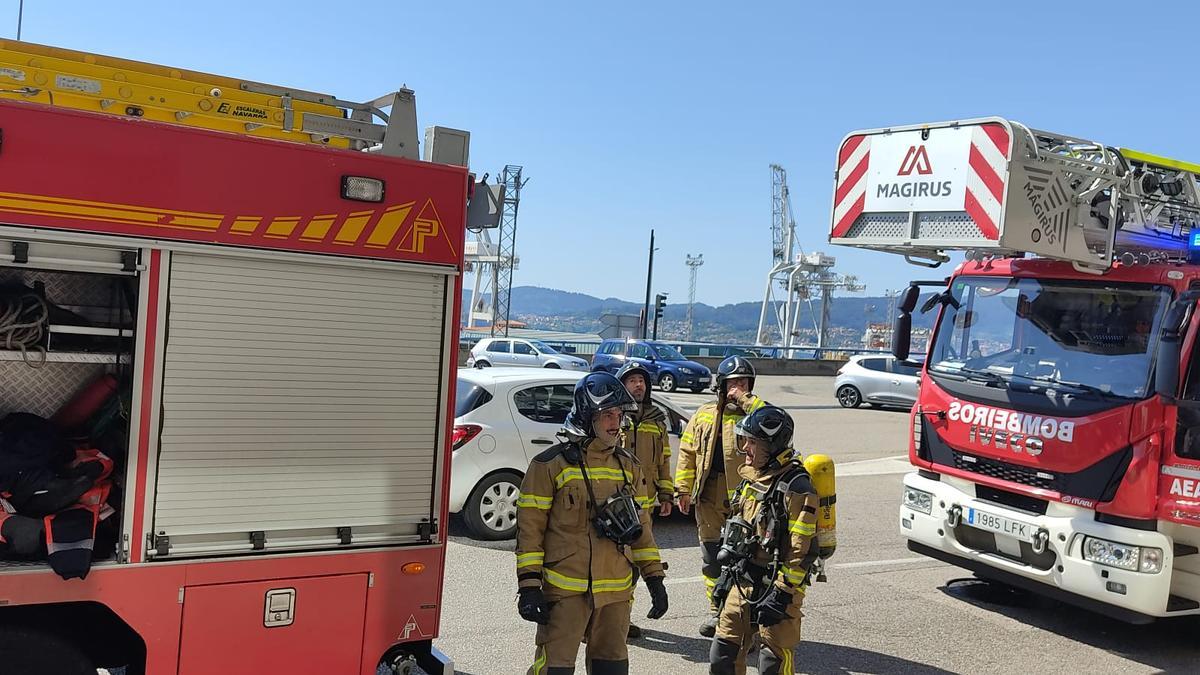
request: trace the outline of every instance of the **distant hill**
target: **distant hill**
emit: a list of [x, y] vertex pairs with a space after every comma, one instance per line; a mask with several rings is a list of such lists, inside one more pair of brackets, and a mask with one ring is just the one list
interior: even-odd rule
[[[640, 314], [642, 303], [610, 298], [603, 299], [585, 294], [535, 286], [520, 286], [512, 288], [511, 311], [512, 319], [523, 321], [531, 328], [598, 333], [602, 327], [599, 317], [605, 313]], [[694, 339], [709, 341], [754, 342], [760, 316], [761, 302], [755, 301], [718, 306], [696, 303]], [[868, 323], [888, 322], [889, 298], [883, 297], [835, 296], [831, 306], [830, 329], [833, 344], [850, 344], [860, 339]], [[686, 303], [667, 304], [660, 328], [660, 336], [675, 339], [685, 336]], [[814, 323], [807, 303], [801, 303], [800, 330], [815, 337]], [[914, 326], [931, 327], [933, 315], [914, 316]], [[469, 290], [463, 293], [464, 321], [470, 296]], [[819, 315], [820, 302], [814, 298], [811, 309]]]

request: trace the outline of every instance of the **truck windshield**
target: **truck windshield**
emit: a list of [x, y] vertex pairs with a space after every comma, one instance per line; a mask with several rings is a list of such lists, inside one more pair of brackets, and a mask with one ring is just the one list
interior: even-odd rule
[[1169, 289], [1160, 286], [990, 277], [959, 277], [953, 281], [928, 363], [931, 375], [943, 374], [955, 379], [969, 379], [1000, 387], [1042, 387], [1076, 395], [1087, 393], [1096, 396], [1141, 399], [1149, 395], [1153, 359], [1163, 317], [1171, 297]]

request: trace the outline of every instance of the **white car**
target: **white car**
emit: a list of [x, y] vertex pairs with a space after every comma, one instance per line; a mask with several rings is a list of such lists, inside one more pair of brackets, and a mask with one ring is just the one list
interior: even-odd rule
[[[484, 370], [465, 368], [459, 370], [452, 441], [453, 453], [449, 511], [460, 514], [473, 535], [482, 539], [497, 540], [515, 536], [519, 487], [524, 473], [535, 456], [558, 442], [556, 435], [571, 407], [575, 383], [584, 373], [559, 370], [536, 370], [512, 368], [489, 368]], [[672, 457], [677, 456], [678, 438], [690, 416], [678, 406], [652, 392], [652, 400], [667, 412], [673, 448]]]
[[864, 402], [874, 407], [886, 405], [910, 407], [916, 402], [920, 368], [899, 361], [892, 355], [859, 355], [853, 357], [839, 369], [834, 385], [835, 395], [840, 405], [849, 408], [859, 407]]
[[478, 342], [471, 350], [466, 363], [468, 367], [480, 368], [509, 366], [530, 367], [584, 371], [589, 370], [589, 362], [581, 358], [561, 353], [539, 340], [512, 338], [486, 338]]

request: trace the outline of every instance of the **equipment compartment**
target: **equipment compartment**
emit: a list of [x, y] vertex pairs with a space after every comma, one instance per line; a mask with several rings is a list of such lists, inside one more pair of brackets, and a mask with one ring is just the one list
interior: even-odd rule
[[[82, 508], [95, 514], [92, 561], [112, 560], [118, 558], [126, 461], [129, 445], [129, 417], [138, 291], [136, 251], [0, 240], [0, 510], [0, 524], [9, 541], [0, 542], [0, 568], [47, 565], [45, 526], [34, 550], [31, 532], [45, 516]], [[86, 574], [88, 561], [78, 559], [70, 565], [56, 562], [54, 569], [65, 576]], [[66, 536], [59, 549], [86, 550], [86, 535], [65, 535], [55, 527], [55, 536]], [[27, 536], [18, 542], [17, 527]]]

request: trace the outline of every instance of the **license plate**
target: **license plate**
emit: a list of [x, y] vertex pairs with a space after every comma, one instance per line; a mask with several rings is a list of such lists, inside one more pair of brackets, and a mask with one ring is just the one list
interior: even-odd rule
[[975, 528], [1009, 536], [1033, 544], [1036, 529], [1033, 525], [969, 507], [967, 507], [965, 517], [965, 524]]
[[702, 383], [706, 384], [710, 383], [711, 379], [710, 377], [700, 377], [702, 378], [698, 378], [698, 381]]

